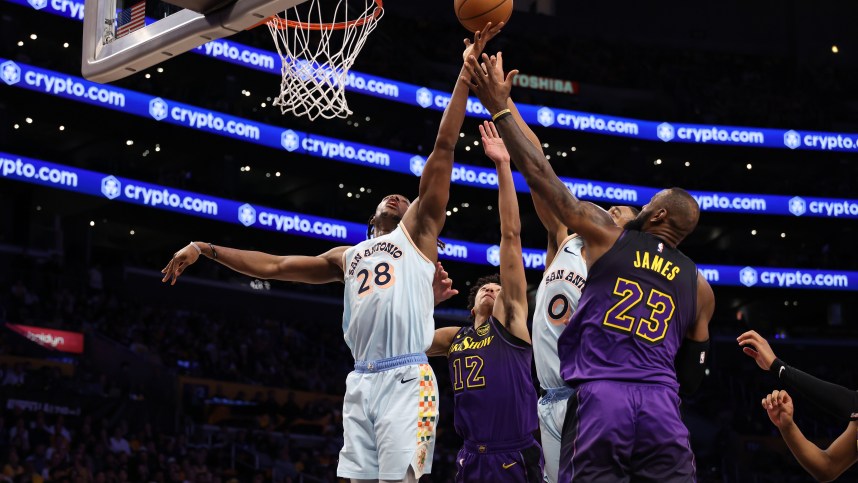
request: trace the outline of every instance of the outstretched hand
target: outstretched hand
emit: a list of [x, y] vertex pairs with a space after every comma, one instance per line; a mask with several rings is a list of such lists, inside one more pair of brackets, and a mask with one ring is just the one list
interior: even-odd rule
[[200, 253], [195, 247], [189, 244], [174, 254], [173, 258], [170, 261], [165, 268], [161, 270], [161, 273], [165, 274], [161, 282], [166, 282], [172, 278], [170, 285], [175, 285], [177, 278], [183, 273], [186, 268], [194, 263], [199, 259]]
[[487, 54], [482, 54], [482, 66], [474, 55], [469, 56], [465, 64], [465, 69], [470, 78], [461, 77], [465, 81], [480, 100], [484, 107], [494, 114], [507, 108], [507, 103], [513, 84], [513, 80], [519, 71], [513, 70], [504, 76], [502, 68], [502, 53], [499, 52], [496, 57], [490, 58]]
[[742, 348], [744, 353], [755, 360], [759, 367], [764, 370], [769, 370], [776, 357], [768, 342], [761, 336], [757, 332], [752, 330], [744, 333], [738, 337], [737, 341]]
[[478, 127], [482, 138], [482, 142], [486, 156], [490, 158], [497, 166], [501, 164], [510, 162], [510, 156], [493, 122], [486, 121]]
[[444, 269], [440, 262], [436, 262], [436, 268], [433, 283], [433, 292], [435, 306], [447, 300], [458, 294], [458, 290], [452, 288], [452, 280]]
[[472, 55], [478, 57], [482, 54], [486, 44], [499, 33], [505, 24], [501, 22], [494, 26], [489, 21], [484, 28], [474, 33], [474, 38], [472, 42], [470, 39], [464, 39], [465, 49], [463, 53], [463, 60], [467, 61], [468, 57]]
[[761, 404], [766, 411], [772, 423], [781, 430], [793, 423], [794, 407], [792, 399], [786, 391], [776, 390], [762, 399]]

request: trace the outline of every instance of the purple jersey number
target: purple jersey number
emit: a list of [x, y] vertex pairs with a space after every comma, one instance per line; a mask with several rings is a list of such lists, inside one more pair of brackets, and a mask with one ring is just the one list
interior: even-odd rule
[[466, 378], [463, 378], [462, 364], [462, 358], [457, 358], [452, 361], [453, 371], [451, 375], [455, 393], [464, 389], [479, 389], [485, 387], [485, 377], [481, 375], [484, 363], [483, 359], [480, 356], [472, 355], [464, 357], [464, 362], [465, 368], [468, 372]]
[[644, 300], [644, 291], [637, 282], [618, 277], [613, 293], [621, 299], [607, 311], [603, 322], [604, 326], [625, 332], [632, 332], [637, 321], [637, 327], [633, 334], [651, 344], [658, 344], [664, 339], [675, 310], [675, 304], [671, 296], [655, 289], [650, 290], [645, 304], [649, 309], [649, 317], [638, 320], [635, 316], [628, 314]]

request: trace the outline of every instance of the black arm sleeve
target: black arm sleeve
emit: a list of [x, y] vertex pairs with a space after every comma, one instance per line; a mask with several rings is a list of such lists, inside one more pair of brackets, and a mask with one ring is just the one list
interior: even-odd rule
[[770, 371], [777, 379], [796, 391], [824, 411], [839, 419], [857, 421], [858, 417], [858, 392], [819, 379], [795, 368], [789, 366], [777, 358], [772, 364]]
[[679, 350], [675, 359], [675, 367], [678, 381], [680, 385], [680, 393], [687, 395], [694, 393], [700, 386], [705, 375], [706, 366], [705, 364], [710, 346], [709, 340], [702, 342], [685, 339]]

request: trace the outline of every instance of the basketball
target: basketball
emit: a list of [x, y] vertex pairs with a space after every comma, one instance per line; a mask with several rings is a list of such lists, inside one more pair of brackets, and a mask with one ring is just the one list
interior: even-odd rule
[[508, 22], [513, 10], [513, 0], [454, 0], [455, 11], [458, 19], [463, 26], [471, 32], [475, 32], [483, 29], [488, 22], [496, 25], [501, 22]]

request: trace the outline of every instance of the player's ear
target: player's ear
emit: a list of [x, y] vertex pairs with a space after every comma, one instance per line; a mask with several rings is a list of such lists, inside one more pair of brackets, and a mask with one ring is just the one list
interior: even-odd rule
[[663, 208], [659, 208], [661, 209], [656, 210], [652, 217], [651, 216], [651, 221], [654, 223], [662, 222], [666, 220], [667, 216], [667, 210]]

